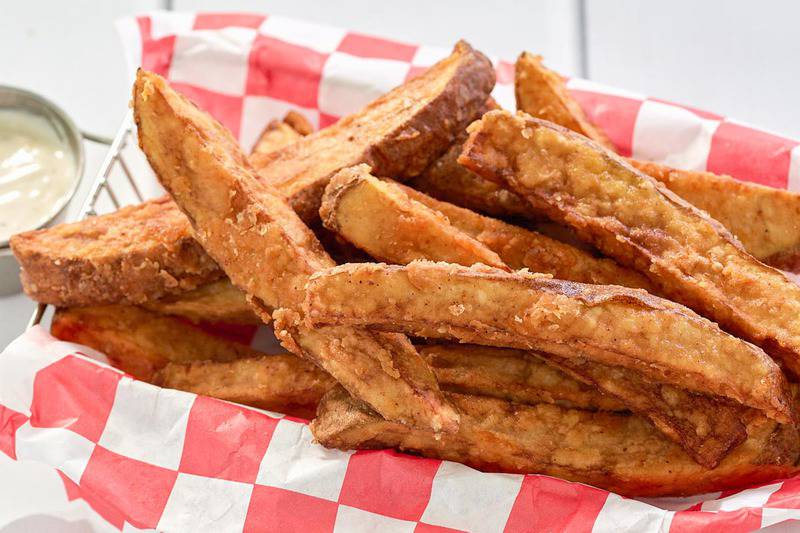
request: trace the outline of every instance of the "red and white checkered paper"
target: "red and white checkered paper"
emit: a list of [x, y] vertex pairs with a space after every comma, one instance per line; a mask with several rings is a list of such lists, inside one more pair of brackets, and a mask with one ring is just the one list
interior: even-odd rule
[[[481, 473], [457, 463], [420, 458], [388, 451], [346, 452], [328, 450], [314, 443], [305, 421], [138, 382], [102, 363], [105, 357], [89, 348], [56, 340], [39, 326], [23, 334], [0, 355], [0, 449], [14, 459], [42, 462], [59, 470], [70, 498], [81, 498], [110, 523], [123, 530], [156, 529], [163, 531], [520, 531], [748, 531], [775, 524], [800, 524], [800, 477], [746, 489], [691, 498], [641, 501], [550, 477]], [[119, 22], [131, 67], [141, 65], [164, 76], [233, 131], [245, 147], [250, 146], [265, 123], [292, 108], [305, 114], [315, 126], [325, 127], [445, 56], [449, 50], [401, 43], [325, 26], [263, 14], [218, 14], [157, 13]], [[624, 154], [690, 169], [705, 169], [780, 188], [800, 189], [800, 144], [714, 114], [571, 78], [567, 85], [593, 121], [601, 126]], [[496, 60], [498, 80], [494, 95], [504, 107], [513, 108], [513, 64]], [[266, 328], [238, 331], [239, 338], [256, 346], [272, 342]]]

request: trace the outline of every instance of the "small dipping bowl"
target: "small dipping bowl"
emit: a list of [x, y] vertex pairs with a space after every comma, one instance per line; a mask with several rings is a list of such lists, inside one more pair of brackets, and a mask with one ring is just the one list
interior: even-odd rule
[[[81, 132], [63, 110], [49, 100], [29, 91], [13, 87], [0, 85], [0, 111], [9, 111], [30, 114], [33, 120], [43, 121], [51, 128], [63, 146], [65, 151], [70, 153], [74, 162], [74, 172], [70, 186], [55, 200], [47, 211], [46, 220], [37, 227], [26, 228], [26, 230], [40, 229], [55, 222], [74, 195], [80, 182], [84, 170], [85, 158]], [[8, 245], [8, 241], [4, 239], [0, 243], [0, 295], [6, 295], [18, 292], [21, 288], [19, 276], [19, 267]]]

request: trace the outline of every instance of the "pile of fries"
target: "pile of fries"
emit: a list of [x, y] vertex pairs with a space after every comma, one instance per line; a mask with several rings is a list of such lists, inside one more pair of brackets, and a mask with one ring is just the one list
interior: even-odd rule
[[[653, 163], [622, 158], [566, 91], [562, 77], [543, 66], [541, 58], [523, 52], [516, 65], [517, 114], [502, 109], [490, 98], [495, 72], [484, 55], [460, 41], [449, 57], [338, 123], [317, 132], [296, 112], [268, 125], [248, 157], [228, 131], [154, 74], [140, 70], [132, 92], [140, 145], [169, 196], [99, 217], [15, 236], [10, 243], [22, 267], [25, 290], [35, 300], [57, 306], [52, 334], [99, 349], [121, 370], [152, 383], [312, 419], [311, 428], [320, 445], [343, 449], [391, 448], [464, 463], [486, 471], [548, 474], [635, 496], [684, 495], [731, 488], [794, 475], [800, 458], [793, 381], [800, 377], [800, 287], [784, 272], [800, 269], [800, 196], [707, 173], [676, 170]], [[265, 354], [218, 333], [270, 323], [286, 352]]]

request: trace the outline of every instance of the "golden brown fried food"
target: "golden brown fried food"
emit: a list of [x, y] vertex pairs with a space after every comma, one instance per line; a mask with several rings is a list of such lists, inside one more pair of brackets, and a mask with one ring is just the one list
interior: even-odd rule
[[317, 219], [322, 193], [330, 178], [342, 168], [367, 163], [379, 174], [401, 179], [417, 175], [448, 148], [469, 123], [477, 117], [494, 85], [494, 70], [486, 57], [461, 40], [455, 47], [451, 55], [402, 85], [376, 100], [359, 112], [342, 119], [332, 126], [311, 134], [284, 150], [263, 156], [255, 155], [252, 160], [261, 177], [280, 189], [292, 206], [305, 221]]
[[336, 383], [329, 375], [314, 365], [291, 354], [276, 354], [225, 362], [211, 361], [197, 361], [186, 363], [169, 363], [157, 372], [153, 379], [153, 383], [163, 387], [185, 391], [295, 416], [311, 419], [321, 398]]
[[132, 306], [100, 306], [96, 307], [66, 308], [58, 309], [54, 316], [50, 332], [59, 339], [83, 344], [106, 354], [113, 365], [139, 379], [150, 381], [156, 371], [170, 362], [185, 363], [204, 360], [229, 361], [259, 354], [245, 345], [228, 341], [212, 335], [189, 323]]
[[181, 293], [220, 278], [224, 274], [192, 236], [189, 223], [174, 203], [167, 196], [135, 206], [126, 207], [116, 212], [50, 228], [17, 234], [11, 238], [10, 245], [21, 267], [23, 285], [28, 296], [39, 302], [60, 306], [93, 305], [108, 303], [141, 303], [168, 295]]
[[748, 252], [761, 261], [777, 268], [790, 271], [800, 271], [800, 194], [792, 192], [739, 181], [729, 177], [706, 172], [679, 170], [663, 165], [629, 159], [631, 165], [661, 182], [673, 192], [693, 205], [705, 211], [737, 237]]
[[[377, 180], [364, 169], [353, 168], [337, 174], [327, 188], [321, 210], [322, 221], [377, 258], [404, 265], [415, 259], [446, 260], [466, 266], [487, 262], [481, 248], [449, 223], [447, 218], [408, 198], [426, 198], [437, 206], [445, 204], [408, 188]], [[627, 404], [630, 409], [647, 417], [672, 439], [683, 445], [699, 463], [712, 467], [746, 437], [742, 410], [710, 398], [665, 385], [649, 382], [630, 369], [610, 367], [576, 358], [565, 360], [559, 367]], [[545, 271], [554, 262], [553, 273], [570, 272], [570, 261], [560, 262], [559, 248], [572, 248], [567, 245], [547, 246], [548, 239], [518, 228], [451, 205], [445, 212], [453, 222], [458, 223], [499, 251], [510, 266], [520, 268], [527, 266], [538, 270], [541, 265], [523, 262], [533, 246], [537, 257], [545, 256]], [[592, 262], [602, 263], [583, 252], [573, 248], [567, 257], [586, 255], [579, 263], [588, 264], [588, 268], [579, 268], [579, 275], [604, 270], [592, 267]], [[560, 358], [539, 354], [548, 362], [558, 365]], [[608, 261], [616, 270], [625, 271]], [[537, 246], [538, 241], [544, 241], [545, 246]], [[555, 248], [555, 253], [549, 253], [548, 248]], [[493, 374], [486, 379], [497, 379]], [[441, 384], [439, 372], [434, 369]]]
[[741, 487], [791, 476], [798, 472], [798, 438], [795, 428], [761, 417], [747, 422], [748, 439], [730, 453], [714, 470], [696, 464], [680, 447], [667, 440], [646, 421], [635, 415], [569, 409], [550, 404], [526, 406], [491, 398], [447, 393], [448, 398], [462, 414], [458, 432], [439, 435], [429, 431], [413, 429], [383, 419], [337, 387], [323, 398], [311, 428], [316, 439], [325, 446], [345, 450], [395, 448], [431, 457], [460, 462], [489, 472], [540, 473], [589, 484], [627, 496], [681, 496]]
[[561, 76], [543, 65], [543, 58], [524, 51], [517, 59], [515, 67], [515, 93], [518, 110], [524, 111], [532, 116], [555, 123], [585, 136], [610, 150], [615, 151], [615, 147], [603, 132], [589, 121], [579, 104], [571, 97]]
[[268, 154], [281, 149], [297, 141], [304, 136], [289, 124], [285, 118], [282, 120], [273, 120], [269, 122], [257, 139], [250, 153], [250, 158], [257, 154]]
[[[266, 307], [300, 309], [305, 295], [305, 286], [311, 273], [334, 264], [315, 237], [274, 187], [255, 175], [235, 141], [226, 129], [173, 90], [157, 75], [140, 71], [134, 89], [134, 115], [138, 128], [140, 144], [159, 179], [191, 221], [199, 241], [210, 255], [215, 258], [234, 284], [248, 294], [249, 301], [264, 313]], [[290, 310], [282, 310], [275, 332], [287, 348], [319, 365], [356, 396], [362, 399], [387, 418], [435, 429], [454, 429], [458, 416], [444, 400], [431, 370], [403, 335], [388, 335], [352, 328], [334, 328], [330, 331], [306, 329]]]
[[179, 295], [166, 297], [142, 304], [146, 309], [163, 314], [179, 316], [194, 322], [224, 323], [231, 324], [260, 324], [261, 320], [256, 316], [251, 307], [246, 301], [244, 293], [232, 285], [229, 280], [225, 278], [202, 286]]
[[409, 333], [419, 337], [454, 339], [464, 342], [539, 351], [567, 358], [582, 357], [603, 364], [629, 368], [652, 380], [705, 394], [722, 396], [762, 411], [785, 424], [793, 420], [786, 382], [779, 368], [761, 349], [723, 332], [713, 323], [678, 304], [651, 295], [642, 290], [568, 282], [522, 272], [509, 273], [487, 267], [467, 267], [418, 260], [404, 267], [379, 264], [348, 264], [314, 274], [308, 283], [305, 310], [309, 326], [364, 326]]
[[282, 121], [291, 127], [302, 136], [306, 136], [314, 132], [313, 126], [305, 116], [293, 110], [291, 110], [286, 113]]
[[714, 320], [727, 330], [761, 346], [796, 374], [800, 372], [800, 287], [780, 272], [761, 263], [745, 252], [739, 243], [721, 224], [676, 195], [652, 178], [636, 170], [622, 159], [583, 137], [559, 126], [526, 116], [493, 111], [471, 126], [471, 135], [459, 161], [485, 177], [504, 182], [553, 219], [570, 226], [608, 255], [648, 275], [663, 293]]
[[588, 384], [597, 386], [601, 391], [622, 402], [632, 411], [648, 419], [671, 440], [681, 445], [697, 463], [712, 469], [733, 449], [747, 438], [745, 421], [759, 413], [726, 400], [687, 391], [680, 388], [648, 380], [635, 371], [629, 369], [599, 364], [580, 357], [563, 358], [537, 352], [532, 352], [570, 375]]
[[370, 168], [366, 165], [360, 165], [339, 171], [327, 186], [320, 210], [320, 216], [325, 227], [337, 233], [376, 259], [405, 264], [416, 259], [428, 259], [469, 265], [480, 263], [508, 270], [498, 255], [478, 241], [450, 225], [442, 214], [427, 208], [413, 200], [391, 183], [382, 182], [370, 174]]
[[340, 172], [327, 187], [320, 212], [323, 224], [379, 260], [403, 265], [416, 259], [453, 262], [467, 266], [480, 263], [499, 268], [528, 269], [535, 272], [549, 273], [560, 279], [589, 283], [614, 284], [638, 288], [653, 289], [648, 279], [637, 272], [620, 266], [608, 259], [596, 258], [586, 251], [526, 229], [480, 215], [466, 209], [434, 199], [409, 187], [371, 176], [366, 167], [354, 167]]
[[524, 404], [552, 403], [565, 407], [622, 412], [628, 410], [622, 403], [598, 391], [596, 387], [584, 384], [562, 371], [523, 350], [472, 345], [444, 344], [418, 345], [419, 351], [433, 369], [442, 388], [449, 392], [487, 396]]

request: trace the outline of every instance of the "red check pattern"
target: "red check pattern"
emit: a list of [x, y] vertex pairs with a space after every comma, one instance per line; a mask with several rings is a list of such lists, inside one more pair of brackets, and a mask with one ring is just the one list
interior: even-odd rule
[[[70, 499], [81, 498], [110, 523], [120, 529], [267, 531], [572, 531], [742, 531], [800, 520], [800, 478], [728, 493], [681, 500], [636, 501], [587, 486], [538, 475], [485, 474], [455, 463], [414, 457], [390, 451], [340, 452], [316, 446], [304, 421], [140, 383], [84, 355], [94, 351], [54, 339], [39, 327], [24, 333], [0, 355], [0, 451], [16, 459], [43, 462], [60, 471]], [[306, 115], [315, 126], [324, 127], [446, 56], [446, 49], [405, 44], [316, 24], [260, 14], [155, 14], [119, 22], [131, 64], [158, 72], [231, 129], [248, 148], [267, 121], [294, 109]], [[593, 121], [602, 127], [622, 153], [683, 167], [724, 172], [744, 180], [800, 190], [800, 150], [797, 142], [745, 126], [721, 116], [570, 78], [568, 86]], [[270, 351], [273, 341], [265, 329], [214, 327], [209, 330]], [[513, 64], [497, 60], [498, 84], [494, 95], [504, 107], [513, 108]]]

